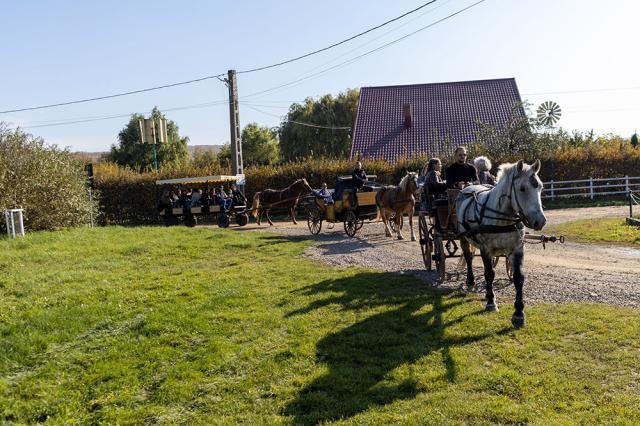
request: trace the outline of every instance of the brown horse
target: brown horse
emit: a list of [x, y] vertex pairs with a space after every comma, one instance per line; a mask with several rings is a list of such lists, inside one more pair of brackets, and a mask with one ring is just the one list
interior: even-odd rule
[[270, 225], [274, 226], [269, 216], [269, 210], [274, 209], [287, 209], [294, 224], [297, 224], [295, 217], [295, 210], [301, 195], [312, 192], [312, 189], [306, 180], [303, 178], [297, 180], [288, 187], [282, 190], [265, 189], [264, 191], [258, 192], [254, 195], [252, 207], [252, 214], [256, 220], [257, 224], [260, 225], [262, 216], [265, 215]]
[[394, 221], [395, 221], [398, 239], [402, 241], [401, 226], [404, 212], [408, 214], [411, 236], [411, 242], [416, 240], [413, 228], [413, 219], [415, 203], [415, 198], [414, 194], [418, 188], [417, 177], [417, 173], [413, 172], [408, 172], [402, 179], [397, 187], [393, 186], [384, 186], [376, 195], [376, 203], [379, 209], [385, 228], [385, 235], [388, 237], [392, 236], [388, 223], [391, 216], [395, 215]]

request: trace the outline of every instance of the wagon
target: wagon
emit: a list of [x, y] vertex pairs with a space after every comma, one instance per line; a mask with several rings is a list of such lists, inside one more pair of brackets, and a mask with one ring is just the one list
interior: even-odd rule
[[[232, 217], [239, 226], [243, 226], [247, 224], [249, 220], [246, 203], [238, 204], [234, 203], [227, 207], [219, 204], [211, 203], [204, 203], [206, 204], [189, 207], [173, 207], [163, 206], [159, 208], [159, 214], [163, 219], [165, 224], [168, 226], [177, 224], [180, 217], [184, 218], [184, 221], [187, 226], [196, 226], [199, 217], [213, 216], [218, 226], [224, 228], [229, 227]], [[230, 176], [220, 175], [210, 176], [161, 180], [156, 180], [156, 185], [164, 185], [175, 188], [184, 187], [192, 187], [209, 189], [214, 184], [218, 184], [232, 182], [243, 182], [243, 175]]]
[[332, 193], [332, 203], [327, 202], [324, 198], [311, 195], [304, 199], [302, 204], [306, 209], [307, 222], [309, 230], [313, 235], [319, 234], [324, 222], [334, 224], [342, 222], [346, 234], [353, 238], [362, 227], [365, 221], [371, 221], [378, 218], [378, 210], [375, 198], [380, 187], [375, 181], [376, 175], [367, 175], [367, 181], [361, 189], [356, 192], [351, 175], [338, 177], [335, 188]]

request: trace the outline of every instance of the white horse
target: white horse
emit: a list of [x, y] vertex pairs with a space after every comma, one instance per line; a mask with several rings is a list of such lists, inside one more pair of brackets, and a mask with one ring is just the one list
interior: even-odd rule
[[496, 186], [492, 188], [480, 185], [475, 185], [465, 188], [456, 201], [457, 229], [461, 238], [461, 244], [467, 265], [467, 286], [476, 285], [472, 268], [473, 254], [470, 249], [469, 244], [479, 247], [484, 266], [484, 274], [486, 282], [486, 311], [497, 311], [498, 309], [492, 287], [495, 274], [493, 270], [492, 258], [496, 256], [507, 256], [512, 264], [514, 285], [516, 290], [515, 311], [512, 317], [512, 324], [517, 328], [525, 325], [524, 305], [522, 292], [524, 280], [522, 269], [524, 250], [524, 225], [535, 230], [543, 229], [546, 221], [541, 202], [542, 183], [538, 176], [541, 161], [537, 160], [533, 165], [527, 165], [521, 160], [514, 164], [504, 164], [499, 167]]

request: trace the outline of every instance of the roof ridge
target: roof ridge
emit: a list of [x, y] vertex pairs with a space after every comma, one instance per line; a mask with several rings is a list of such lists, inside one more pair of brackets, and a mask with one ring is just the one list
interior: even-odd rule
[[456, 84], [471, 83], [499, 82], [502, 81], [513, 81], [515, 84], [515, 77], [508, 77], [506, 78], [487, 79], [473, 80], [468, 80], [445, 82], [423, 83], [406, 84], [396, 85], [374, 86], [362, 86], [359, 90], [366, 89], [390, 88], [411, 87], [416, 87], [431, 86]]

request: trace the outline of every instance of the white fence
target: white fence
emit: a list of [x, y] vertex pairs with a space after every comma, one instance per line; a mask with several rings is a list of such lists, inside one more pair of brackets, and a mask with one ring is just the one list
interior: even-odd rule
[[592, 178], [578, 180], [560, 181], [556, 181], [552, 180], [544, 183], [544, 189], [542, 198], [552, 199], [566, 197], [588, 197], [592, 199], [597, 196], [612, 195], [626, 195], [630, 190], [635, 191], [640, 191], [640, 176], [635, 177], [623, 176], [625, 177], [596, 179]]

